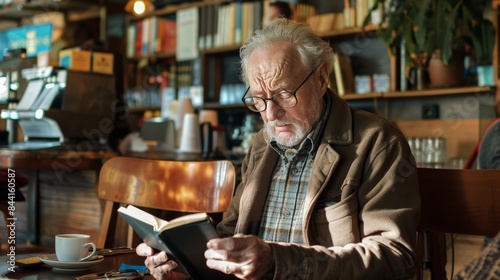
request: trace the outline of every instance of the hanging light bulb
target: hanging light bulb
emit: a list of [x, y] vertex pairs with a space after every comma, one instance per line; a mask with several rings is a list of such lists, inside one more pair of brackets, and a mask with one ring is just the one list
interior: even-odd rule
[[148, 0], [130, 0], [126, 3], [125, 7], [125, 11], [134, 14], [135, 16], [139, 16], [147, 12], [151, 12], [154, 8], [154, 5]]
[[134, 14], [139, 14], [139, 15], [144, 13], [146, 9], [145, 5], [143, 1], [137, 1], [134, 3], [133, 10]]

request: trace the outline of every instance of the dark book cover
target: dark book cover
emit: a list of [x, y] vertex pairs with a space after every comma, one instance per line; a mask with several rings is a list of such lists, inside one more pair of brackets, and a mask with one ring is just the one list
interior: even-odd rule
[[[183, 267], [185, 271], [193, 280], [204, 279], [237, 279], [232, 275], [228, 275], [216, 270], [211, 269], [206, 266], [206, 260], [203, 253], [207, 250], [206, 244], [210, 239], [219, 237], [211, 220], [209, 215], [201, 216], [203, 213], [192, 214], [198, 216], [194, 220], [187, 222], [179, 223], [171, 227], [167, 227], [163, 230], [158, 230], [147, 221], [133, 216], [122, 209], [119, 213], [141, 238], [145, 243], [154, 248], [161, 251], [165, 251], [174, 258], [175, 258], [179, 265]], [[162, 220], [153, 216], [158, 221]], [[171, 223], [173, 225], [174, 219]], [[187, 217], [185, 216], [179, 219]]]

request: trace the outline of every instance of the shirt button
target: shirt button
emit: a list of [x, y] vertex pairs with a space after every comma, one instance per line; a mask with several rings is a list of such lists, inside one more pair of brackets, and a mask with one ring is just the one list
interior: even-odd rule
[[292, 174], [296, 175], [297, 173], [298, 175], [299, 171], [297, 168], [293, 168], [292, 170]]
[[291, 211], [286, 211], [285, 214], [285, 216], [288, 216], [286, 217], [291, 216]]

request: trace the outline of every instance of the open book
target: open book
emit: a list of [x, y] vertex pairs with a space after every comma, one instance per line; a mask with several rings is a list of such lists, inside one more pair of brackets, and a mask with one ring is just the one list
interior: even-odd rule
[[236, 279], [234, 276], [225, 274], [219, 271], [210, 269], [206, 265], [206, 260], [203, 253], [207, 250], [206, 244], [210, 239], [219, 237], [217, 233], [210, 217], [205, 213], [198, 213], [190, 214], [176, 218], [170, 221], [166, 221], [150, 214], [136, 207], [130, 205], [126, 207], [121, 207], [117, 210], [124, 219], [142, 239], [148, 245], [158, 250], [165, 251], [171, 256], [175, 258], [179, 265], [183, 267], [186, 273], [188, 273], [192, 279]]

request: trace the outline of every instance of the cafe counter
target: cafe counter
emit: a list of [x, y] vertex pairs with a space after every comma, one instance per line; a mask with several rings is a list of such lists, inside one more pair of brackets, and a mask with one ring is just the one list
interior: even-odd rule
[[[85, 146], [64, 145], [56, 147], [43, 149], [22, 149], [0, 148], [0, 168], [7, 169], [12, 173], [26, 176], [29, 180], [28, 186], [23, 191], [27, 203], [20, 203], [16, 205], [19, 226], [17, 230], [18, 238], [26, 239], [27, 243], [41, 244], [41, 239], [42, 234], [40, 226], [41, 215], [50, 224], [58, 224], [71, 223], [74, 217], [68, 216], [70, 211], [77, 211], [73, 208], [85, 208], [86, 213], [81, 214], [77, 217], [84, 217], [95, 219], [92, 223], [97, 225], [100, 218], [100, 204], [95, 193], [95, 188], [100, 168], [105, 160], [118, 155], [106, 148]], [[40, 207], [53, 207], [52, 211], [46, 211]], [[72, 202], [77, 199], [81, 200], [76, 204]], [[61, 221], [57, 221], [59, 215], [66, 215], [60, 217]], [[47, 205], [41, 205], [43, 200]], [[63, 203], [65, 208], [60, 208]], [[89, 227], [87, 224], [81, 227]], [[50, 231], [44, 235], [50, 235]]]

